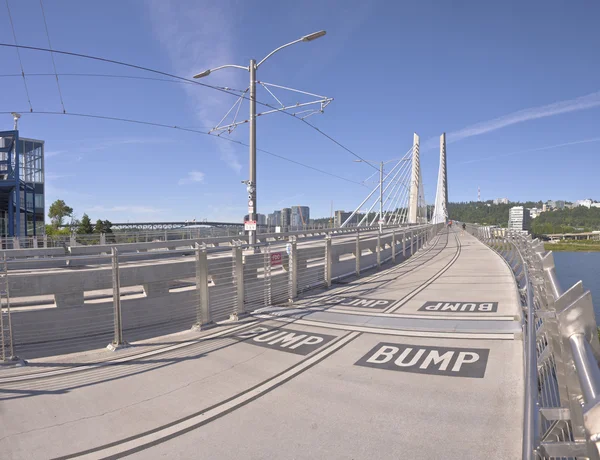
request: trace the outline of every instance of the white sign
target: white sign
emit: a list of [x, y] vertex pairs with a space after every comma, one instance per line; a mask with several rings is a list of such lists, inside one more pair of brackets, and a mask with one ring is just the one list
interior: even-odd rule
[[274, 329], [261, 326], [238, 334], [234, 337], [251, 344], [296, 354], [306, 355], [336, 338], [335, 336], [285, 329]]
[[489, 353], [489, 349], [473, 348], [462, 348], [399, 344], [395, 343], [380, 343], [355, 363], [355, 365], [367, 367], [423, 374], [438, 375], [458, 377], [479, 378], [484, 378]]
[[247, 231], [256, 231], [257, 228], [256, 221], [245, 221], [244, 225], [244, 229]]

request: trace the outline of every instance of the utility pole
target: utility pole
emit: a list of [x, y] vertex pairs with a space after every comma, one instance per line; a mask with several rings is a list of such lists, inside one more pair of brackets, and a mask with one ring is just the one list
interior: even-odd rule
[[383, 179], [384, 163], [382, 160], [380, 163], [380, 188], [379, 209], [379, 230], [380, 234], [382, 232], [383, 220]]
[[[251, 58], [249, 67], [250, 81], [250, 99], [249, 104], [250, 108], [249, 121], [249, 180], [247, 185], [248, 197], [248, 202], [249, 220], [257, 222], [256, 183], [256, 61]], [[249, 230], [249, 245], [254, 245], [256, 242], [256, 230]]]
[[[251, 59], [248, 67], [244, 66], [228, 64], [204, 71], [198, 74], [194, 75], [194, 79], [206, 77], [213, 72], [225, 68], [236, 68], [248, 71], [250, 75], [249, 96], [249, 103], [250, 107], [249, 122], [249, 179], [241, 182], [247, 183], [248, 201], [248, 217], [250, 221], [256, 222], [258, 215], [256, 198], [257, 198], [256, 157], [256, 70], [269, 58], [274, 54], [282, 49], [300, 42], [309, 42], [326, 35], [326, 31], [322, 30], [302, 37], [277, 48], [257, 63], [255, 59]], [[256, 230], [248, 230], [249, 244], [253, 246], [256, 242]]]

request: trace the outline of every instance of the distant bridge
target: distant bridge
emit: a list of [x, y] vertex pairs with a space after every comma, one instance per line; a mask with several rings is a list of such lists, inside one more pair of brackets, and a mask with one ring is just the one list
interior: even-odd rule
[[[224, 228], [230, 228], [234, 227], [239, 228], [245, 225], [242, 223], [221, 222], [205, 221], [198, 222], [196, 221], [178, 221], [176, 222], [138, 222], [112, 223], [111, 229], [116, 230], [135, 229], [142, 230], [164, 230], [175, 229], [185, 227], [189, 227], [204, 226]], [[60, 227], [68, 227], [71, 225], [64, 224]]]

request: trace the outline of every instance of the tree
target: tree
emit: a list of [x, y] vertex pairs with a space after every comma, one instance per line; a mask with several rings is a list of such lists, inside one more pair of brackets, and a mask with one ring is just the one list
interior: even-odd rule
[[76, 231], [79, 234], [89, 234], [93, 233], [94, 229], [92, 225], [91, 221], [88, 215], [84, 213]]
[[67, 206], [63, 200], [57, 200], [53, 202], [49, 209], [48, 217], [51, 219], [54, 226], [56, 228], [63, 224], [63, 220], [64, 218], [73, 214], [73, 208]]
[[112, 233], [112, 223], [108, 220], [104, 220], [98, 219], [95, 224], [95, 226], [93, 230], [94, 233]]

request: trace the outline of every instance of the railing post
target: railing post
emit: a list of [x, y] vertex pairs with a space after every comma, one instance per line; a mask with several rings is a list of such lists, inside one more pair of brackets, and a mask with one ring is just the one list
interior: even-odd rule
[[298, 286], [297, 279], [297, 243], [296, 238], [292, 238], [288, 244], [289, 249], [288, 251], [289, 259], [288, 264], [289, 262], [289, 280], [290, 286], [289, 293], [290, 301], [294, 301], [297, 297], [297, 290]]
[[332, 242], [331, 238], [328, 234], [325, 239], [325, 283], [327, 288], [331, 287], [332, 273]]
[[114, 335], [112, 344], [107, 345], [109, 349], [114, 351], [124, 346], [125, 342], [123, 336], [120, 289], [120, 280], [118, 251], [114, 246], [111, 250], [112, 260], [112, 276], [113, 298]]
[[48, 243], [47, 239], [47, 235], [44, 235], [43, 238], [43, 247], [46, 248], [48, 247], [47, 244]]
[[395, 262], [396, 262], [396, 232], [394, 229], [392, 232], [392, 241], [391, 245], [392, 255], [392, 261]]
[[8, 273], [6, 254], [5, 252], [3, 255], [3, 269], [0, 278], [1, 283], [0, 288], [0, 327], [1, 349], [0, 364], [15, 361], [19, 358], [15, 358], [11, 318], [9, 284]]
[[20, 249], [20, 242], [18, 237], [13, 237], [13, 249]]
[[380, 267], [381, 265], [381, 233], [379, 232], [378, 231], [377, 236], [376, 250], [377, 262], [377, 266]]
[[236, 244], [232, 250], [232, 258], [234, 265], [233, 269], [234, 271], [234, 279], [236, 284], [237, 296], [235, 315], [240, 314], [245, 314], [244, 293], [244, 278], [243, 255], [243, 251], [240, 245]]
[[206, 245], [197, 243], [195, 244], [196, 278], [196, 286], [198, 298], [196, 317], [196, 323], [193, 328], [199, 329], [211, 323], [211, 318], [209, 304], [208, 268], [207, 254]]
[[402, 233], [402, 254], [404, 258], [406, 255], [406, 233], [404, 230]]
[[100, 243], [98, 244], [102, 245], [105, 245], [106, 243], [106, 235], [105, 233], [101, 233], [100, 236]]
[[357, 276], [360, 276], [360, 272], [361, 256], [362, 251], [361, 249], [360, 234], [358, 228], [357, 229], [356, 238], [355, 259], [355, 271]]

